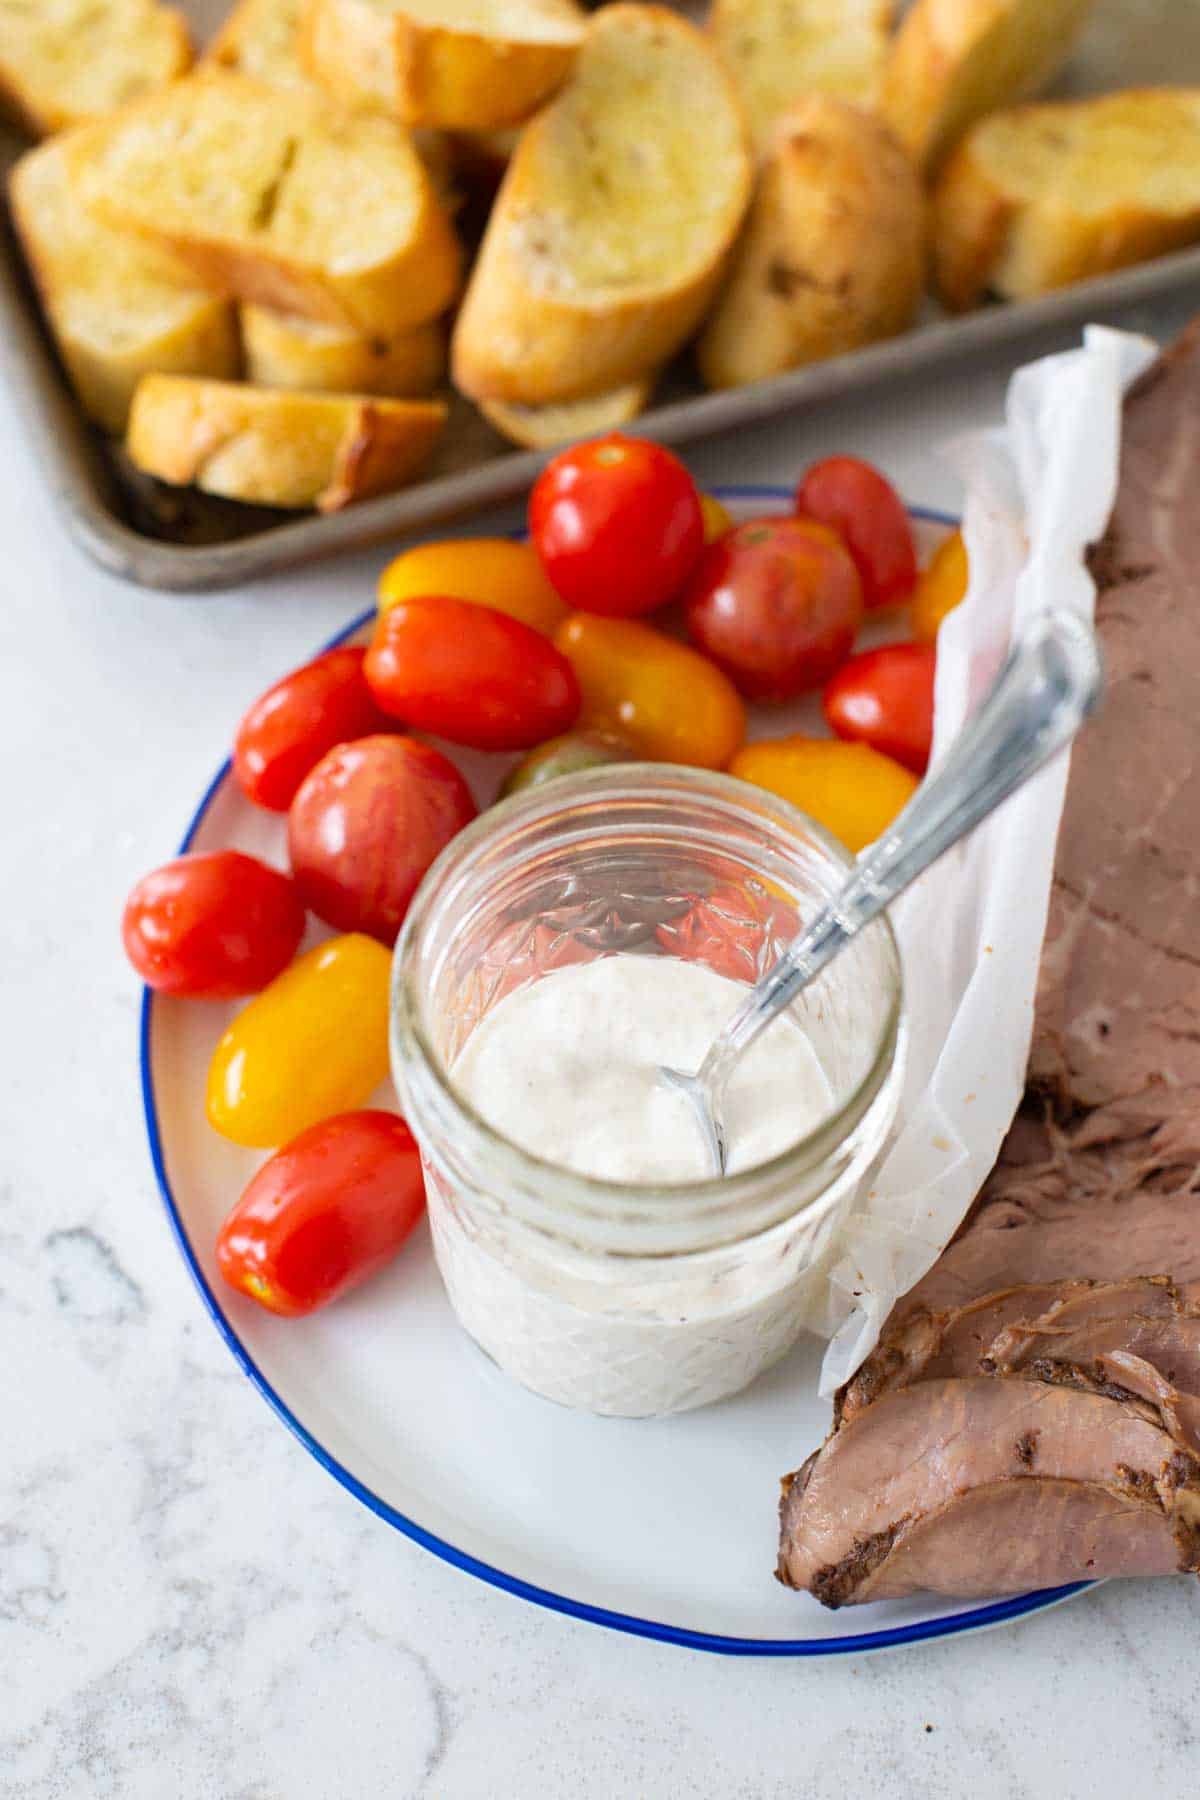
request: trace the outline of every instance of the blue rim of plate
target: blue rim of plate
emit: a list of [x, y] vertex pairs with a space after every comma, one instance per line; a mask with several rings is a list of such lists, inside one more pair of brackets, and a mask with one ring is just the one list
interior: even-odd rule
[[[236, 1362], [280, 1420], [325, 1471], [378, 1518], [442, 1560], [492, 1586], [542, 1608], [606, 1628], [699, 1651], [738, 1656], [813, 1657], [861, 1654], [973, 1632], [1014, 1620], [1064, 1602], [1093, 1584], [1080, 1582], [1012, 1597], [940, 1618], [849, 1636], [788, 1639], [757, 1639], [707, 1633], [596, 1606], [535, 1585], [483, 1561], [425, 1529], [370, 1489], [318, 1441], [280, 1396], [244, 1346], [206, 1278], [186, 1230], [166, 1170], [151, 1063], [153, 991], [143, 987], [139, 1032], [140, 1081], [151, 1162], [172, 1233], [207, 1313]], [[186, 854], [232, 768], [228, 757], [211, 779], [184, 833], [177, 854]], [[791, 500], [793, 490], [766, 484], [714, 486], [710, 491], [721, 500]], [[355, 618], [322, 647], [330, 650], [352, 637], [373, 617], [373, 607]], [[922, 521], [951, 526], [959, 523], [951, 514], [912, 505], [910, 515]]]

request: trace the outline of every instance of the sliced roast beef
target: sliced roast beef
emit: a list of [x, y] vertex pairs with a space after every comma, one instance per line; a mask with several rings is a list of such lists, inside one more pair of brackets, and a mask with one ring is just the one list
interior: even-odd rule
[[[980, 1377], [925, 1382], [885, 1395], [836, 1432], [796, 1476], [784, 1481], [779, 1579], [835, 1607], [923, 1586], [951, 1594], [1012, 1592], [1025, 1582], [1029, 1547], [999, 1530], [973, 1544], [955, 1527], [950, 1539], [965, 1552], [941, 1568], [928, 1545], [913, 1557], [913, 1577], [881, 1573], [920, 1526], [954, 1521], [953, 1505], [1001, 1483], [1066, 1483], [1145, 1505], [1145, 1530], [1135, 1554], [1139, 1566], [1200, 1568], [1200, 1462], [1179, 1449], [1167, 1432], [1118, 1400], [1021, 1379]], [[1057, 1581], [1095, 1574], [1093, 1553], [1068, 1561], [1066, 1552], [1047, 1545], [1045, 1555]], [[1097, 1533], [1078, 1513], [1067, 1542], [1076, 1549], [1093, 1543]], [[1165, 1563], [1164, 1519], [1174, 1537], [1174, 1562]], [[1112, 1522], [1113, 1511], [1104, 1500], [1093, 1516]]]
[[980, 1373], [980, 1361], [1009, 1329], [1018, 1332], [1046, 1319], [1061, 1330], [1093, 1320], [1137, 1313], [1148, 1317], [1174, 1314], [1183, 1304], [1173, 1284], [1164, 1277], [1142, 1277], [1120, 1282], [1071, 1281], [1018, 1285], [987, 1294], [949, 1312], [931, 1313], [924, 1306], [901, 1316], [839, 1395], [835, 1410], [835, 1423], [846, 1422], [883, 1393], [919, 1380]]
[[1200, 1396], [1200, 1317], [1177, 1314], [1155, 1317], [1140, 1315], [1095, 1319], [1072, 1328], [1050, 1315], [1035, 1323], [1014, 1323], [1001, 1330], [982, 1359], [984, 1372], [1011, 1373], [1025, 1371], [1044, 1360], [1085, 1365], [1113, 1351], [1123, 1351], [1147, 1361], [1178, 1389]]

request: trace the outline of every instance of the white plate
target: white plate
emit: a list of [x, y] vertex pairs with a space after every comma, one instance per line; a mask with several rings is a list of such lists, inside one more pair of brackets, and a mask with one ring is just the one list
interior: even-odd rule
[[[208, 1059], [232, 1009], [155, 997], [146, 992], [142, 1017], [141, 1066], [151, 1157], [173, 1229], [211, 1317], [246, 1374], [319, 1463], [378, 1515], [449, 1562], [538, 1604], [617, 1628], [694, 1647], [745, 1654], [826, 1655], [882, 1648], [982, 1628], [1043, 1608], [1081, 1591], [1082, 1583], [974, 1607], [926, 1596], [830, 1614], [807, 1596], [787, 1592], [773, 1581], [778, 1477], [797, 1466], [828, 1429], [828, 1407], [815, 1396], [822, 1345], [811, 1339], [740, 1397], [664, 1421], [626, 1421], [573, 1414], [525, 1392], [486, 1360], [457, 1326], [445, 1298], [424, 1231], [386, 1274], [326, 1312], [301, 1321], [275, 1318], [223, 1285], [212, 1252], [220, 1222], [262, 1157], [221, 1140], [205, 1123], [202, 1101]], [[283, 823], [246, 803], [224, 764], [202, 799], [180, 849], [241, 848], [283, 861]], [[784, 489], [725, 489], [735, 513], [785, 509], [791, 497]], [[812, 704], [759, 717], [758, 734], [815, 723]], [[486, 800], [496, 786], [496, 759], [458, 757]], [[914, 510], [927, 545], [949, 521]], [[362, 631], [358, 618], [341, 637]]]

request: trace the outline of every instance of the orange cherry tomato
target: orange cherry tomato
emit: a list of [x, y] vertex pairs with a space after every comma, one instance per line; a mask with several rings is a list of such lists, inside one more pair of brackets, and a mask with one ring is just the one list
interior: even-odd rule
[[706, 492], [700, 491], [700, 499], [704, 532], [704, 541], [706, 545], [722, 536], [733, 527], [734, 521], [732, 515], [724, 504], [714, 496]]
[[731, 760], [730, 773], [781, 796], [824, 826], [854, 854], [875, 841], [905, 806], [919, 784], [913, 775], [892, 759], [862, 744], [796, 736], [747, 745]]
[[823, 693], [823, 710], [827, 722], [838, 738], [865, 743], [898, 761], [918, 775], [927, 769], [933, 735], [936, 650], [932, 644], [905, 643], [886, 646], [852, 657], [830, 680]]
[[543, 634], [502, 613], [448, 596], [425, 596], [399, 601], [380, 617], [365, 665], [367, 680], [378, 706], [410, 726], [480, 750], [523, 750], [570, 729], [581, 707], [577, 681], [569, 663]]
[[566, 617], [568, 609], [551, 584], [531, 544], [495, 537], [423, 543], [398, 555], [383, 571], [378, 584], [379, 611], [382, 615], [401, 601], [433, 595], [445, 595], [499, 611], [550, 637]]
[[381, 1111], [357, 1111], [333, 1116], [304, 1131], [260, 1168], [221, 1227], [216, 1246], [217, 1267], [228, 1283], [271, 1311], [288, 1317], [308, 1314], [354, 1288], [392, 1260], [412, 1232], [424, 1209], [424, 1186], [419, 1151], [408, 1125], [397, 1115]]
[[965, 598], [969, 575], [968, 558], [961, 531], [954, 531], [937, 549], [929, 563], [919, 576], [913, 597], [911, 614], [913, 635], [919, 642], [932, 643], [936, 640], [942, 621]]
[[208, 1073], [206, 1107], [209, 1123], [224, 1136], [247, 1147], [279, 1146], [328, 1116], [361, 1107], [388, 1074], [388, 1012], [391, 956], [374, 938], [351, 933], [324, 943], [302, 956], [239, 1012], [216, 1045]]
[[840, 535], [859, 569], [867, 610], [898, 604], [910, 598], [917, 578], [917, 558], [910, 517], [896, 491], [879, 471], [860, 459], [835, 455], [811, 467], [797, 487], [796, 512], [832, 527]]
[[607, 616], [630, 617], [655, 609], [675, 597], [705, 543], [700, 496], [691, 476], [680, 460], [657, 444], [617, 433], [561, 451], [548, 463], [532, 489], [529, 505], [530, 538], [554, 587], [570, 607]]
[[584, 724], [621, 735], [645, 758], [722, 769], [745, 737], [745, 708], [733, 685], [713, 664], [693, 650], [638, 622], [576, 613], [561, 627], [555, 641], [575, 669], [583, 699]]

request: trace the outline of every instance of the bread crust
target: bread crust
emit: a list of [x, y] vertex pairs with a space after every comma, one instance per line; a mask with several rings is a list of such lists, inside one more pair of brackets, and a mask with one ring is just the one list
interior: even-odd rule
[[646, 408], [653, 389], [653, 379], [645, 378], [609, 392], [582, 400], [544, 407], [526, 407], [493, 400], [480, 400], [479, 410], [493, 427], [511, 442], [525, 448], [544, 449], [610, 432], [630, 423]]
[[567, 78], [584, 34], [587, 17], [568, 0], [561, 0], [562, 32], [558, 41], [519, 35], [511, 21], [506, 25], [504, 5], [496, 4], [495, 32], [469, 30], [397, 10], [388, 12], [363, 0], [311, 0], [301, 34], [302, 59], [330, 91], [349, 103], [370, 100], [410, 125], [455, 130], [493, 130], [517, 124], [528, 118]]
[[374, 338], [246, 303], [239, 311], [247, 380], [260, 385], [300, 391], [349, 392], [416, 398], [433, 393], [444, 375], [446, 362], [446, 333], [440, 321], [430, 321], [389, 339]]
[[706, 384], [715, 388], [743, 385], [898, 334], [912, 323], [922, 298], [925, 273], [925, 214], [923, 192], [914, 166], [880, 121], [861, 109], [828, 95], [813, 95], [798, 103], [780, 120], [727, 282], [698, 343], [698, 363]]
[[[696, 28], [663, 7], [616, 2], [595, 15], [572, 82], [523, 132], [501, 186], [451, 341], [453, 380], [468, 397], [531, 406], [553, 405], [607, 393], [655, 373], [697, 328], [721, 280], [750, 198], [752, 167], [741, 110], [730, 77], [709, 42]], [[571, 193], [574, 147], [582, 134], [602, 143], [605, 129], [615, 133], [614, 154], [629, 123], [613, 125], [603, 105], [589, 106], [592, 59], [603, 58], [604, 79], [611, 83], [626, 58], [648, 83], [653, 56], [670, 59], [688, 99], [677, 102], [692, 113], [684, 128], [691, 131], [700, 114], [713, 165], [704, 173], [721, 188], [705, 220], [706, 244], [660, 274], [589, 287], [566, 255], [543, 251], [542, 238], [569, 235], [561, 193]], [[675, 121], [664, 117], [668, 84], [661, 80], [650, 103], [656, 130], [665, 133]], [[544, 163], [561, 190], [556, 207], [544, 208], [537, 170]], [[695, 94], [702, 76], [709, 84], [708, 94]], [[620, 220], [627, 235], [638, 228]]]
[[439, 402], [291, 393], [251, 385], [150, 374], [137, 386], [125, 445], [130, 459], [141, 471], [173, 485], [191, 485], [225, 498], [284, 508], [336, 511], [356, 501], [403, 486], [425, 463], [444, 427], [447, 409]]

